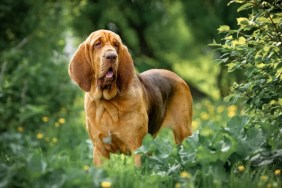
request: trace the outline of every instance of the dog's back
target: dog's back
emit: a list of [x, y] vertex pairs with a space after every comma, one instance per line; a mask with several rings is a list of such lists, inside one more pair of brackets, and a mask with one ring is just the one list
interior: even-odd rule
[[[172, 128], [174, 132], [175, 136], [176, 142], [179, 143], [187, 136], [191, 135], [192, 108], [192, 99], [189, 88], [185, 81], [171, 71], [159, 69], [153, 69], [139, 74], [139, 78], [144, 87], [143, 87], [146, 92], [146, 98], [148, 106], [147, 111], [149, 119], [148, 128], [148, 132], [153, 135], [157, 135], [156, 134], [162, 126], [166, 126]], [[176, 130], [178, 129], [182, 131]]]

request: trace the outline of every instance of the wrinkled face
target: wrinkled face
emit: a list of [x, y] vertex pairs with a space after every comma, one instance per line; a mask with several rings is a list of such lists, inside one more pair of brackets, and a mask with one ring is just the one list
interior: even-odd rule
[[88, 42], [90, 50], [89, 49], [89, 54], [91, 65], [95, 71], [95, 75], [97, 82], [97, 86], [101, 88], [102, 90], [107, 89], [111, 89], [115, 83], [117, 78], [117, 74], [119, 63], [119, 52], [121, 51], [122, 43], [121, 45], [121, 40], [119, 36], [112, 32], [103, 30], [103, 31], [98, 32], [94, 32], [93, 34], [89, 36]]
[[110, 100], [116, 97], [121, 90], [125, 90], [133, 77], [135, 73], [133, 61], [128, 51], [127, 47], [123, 45], [121, 40], [119, 36], [113, 32], [106, 30], [99, 30], [90, 34], [90, 36], [83, 42], [79, 46], [72, 58], [69, 67], [69, 74], [72, 80], [76, 82], [80, 87], [83, 90], [88, 93], [91, 99], [95, 100], [101, 99]]

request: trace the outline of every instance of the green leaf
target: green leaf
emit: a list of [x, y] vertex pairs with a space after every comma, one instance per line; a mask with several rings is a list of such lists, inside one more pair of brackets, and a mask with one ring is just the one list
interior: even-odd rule
[[249, 120], [250, 119], [246, 116], [235, 116], [227, 123], [227, 127], [226, 129], [231, 133], [234, 135], [240, 136], [243, 133], [245, 125], [247, 125], [247, 124]]
[[246, 3], [242, 5], [237, 9], [237, 12], [239, 12], [253, 7], [253, 3]]
[[197, 161], [202, 164], [206, 164], [210, 163], [215, 162], [219, 159], [219, 154], [215, 151], [213, 151], [202, 145], [197, 148], [196, 155]]
[[243, 17], [239, 17], [238, 19], [237, 17], [237, 24], [242, 26], [243, 25], [248, 25], [249, 24], [249, 20], [247, 18]]
[[231, 28], [227, 25], [222, 25], [217, 29], [219, 32], [220, 33], [224, 33], [229, 31], [230, 29]]
[[230, 4], [235, 3], [244, 3], [246, 1], [242, 0], [232, 0], [227, 4], [229, 7]]
[[189, 167], [191, 167], [195, 165], [197, 163], [196, 158], [196, 152], [197, 148], [199, 145], [199, 131], [196, 131], [193, 135], [184, 140], [182, 145], [180, 147], [179, 151], [179, 155], [181, 163]]
[[151, 136], [153, 135], [147, 134], [144, 138], [142, 142], [142, 146], [138, 148], [135, 152], [135, 154], [148, 154], [146, 153], [151, 152], [155, 151], [156, 147], [155, 149], [154, 142], [154, 138]]
[[12, 181], [10, 177], [9, 176], [9, 170], [8, 166], [1, 162], [0, 165], [0, 187], [8, 187], [10, 181]]
[[246, 139], [244, 140], [246, 144], [248, 144], [252, 151], [256, 152], [257, 151], [261, 150], [261, 146], [264, 144], [265, 144], [265, 137], [261, 128], [253, 127], [249, 129], [246, 132]]
[[192, 149], [192, 150], [196, 148], [199, 144], [199, 131], [195, 131], [197, 132], [193, 133], [193, 135], [189, 137], [185, 140], [183, 144]]
[[37, 177], [41, 176], [41, 174], [45, 173], [47, 165], [47, 164], [42, 158], [41, 152], [37, 151], [36, 152], [30, 155], [27, 160], [28, 163], [27, 166], [29, 170], [33, 177]]
[[228, 134], [224, 134], [224, 136], [221, 142], [220, 143], [220, 149], [219, 147], [220, 151], [219, 153], [220, 155], [220, 160], [224, 162], [226, 162], [231, 155], [235, 152], [236, 152], [237, 148], [237, 142], [233, 137]]

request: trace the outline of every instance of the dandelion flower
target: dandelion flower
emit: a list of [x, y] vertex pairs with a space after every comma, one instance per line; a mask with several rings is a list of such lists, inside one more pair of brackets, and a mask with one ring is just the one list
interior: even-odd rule
[[203, 130], [202, 128], [201, 134], [204, 136], [208, 136], [213, 134], [213, 131], [212, 130], [208, 128], [204, 128]]
[[42, 119], [42, 121], [46, 123], [47, 122], [49, 121], [49, 117], [47, 116], [43, 116]]
[[207, 108], [210, 113], [214, 113], [214, 109], [215, 111], [214, 106], [211, 105], [207, 107]]
[[268, 176], [264, 175], [262, 175], [261, 178], [262, 181], [267, 181], [268, 180]]
[[53, 139], [52, 137], [52, 142], [55, 143], [59, 142], [58, 141], [58, 140], [55, 136]]
[[209, 118], [209, 117], [208, 113], [204, 112], [203, 111], [200, 115], [201, 119], [206, 120], [210, 119]]
[[281, 170], [280, 169], [276, 169], [274, 172], [274, 174], [278, 176], [281, 175]]
[[193, 130], [197, 130], [199, 127], [199, 123], [198, 122], [194, 120], [193, 122], [192, 120], [192, 126]]
[[228, 113], [228, 117], [232, 117], [236, 115], [237, 107], [234, 105], [232, 105], [227, 108]]
[[181, 186], [181, 184], [180, 183], [176, 183], [175, 186], [175, 188], [180, 188]]
[[58, 124], [64, 124], [65, 123], [65, 119], [63, 118], [59, 118], [58, 122], [60, 123]]
[[43, 138], [45, 136], [41, 133], [38, 133], [36, 136], [38, 140], [39, 138], [39, 140]]
[[241, 172], [242, 172], [246, 169], [245, 168], [243, 165], [239, 165], [241, 166], [238, 166], [238, 170]]
[[19, 132], [23, 132], [24, 130], [24, 128], [20, 126], [20, 127], [17, 128], [18, 133]]
[[218, 106], [217, 108], [217, 112], [220, 113], [222, 113], [224, 110], [224, 106]]
[[234, 111], [230, 111], [229, 113], [228, 111], [228, 117], [232, 117], [235, 116], [236, 113]]
[[211, 102], [209, 100], [205, 100], [203, 104], [207, 107], [212, 106]]
[[84, 165], [83, 168], [84, 171], [88, 171], [90, 167], [88, 165]]
[[191, 178], [191, 174], [189, 172], [185, 171], [181, 172], [180, 176], [183, 178], [187, 178], [187, 179]]
[[55, 124], [55, 127], [59, 127], [60, 125], [59, 121], [58, 123], [57, 121]]
[[102, 182], [101, 183], [101, 187], [104, 188], [110, 188], [112, 184], [110, 181], [104, 181]]

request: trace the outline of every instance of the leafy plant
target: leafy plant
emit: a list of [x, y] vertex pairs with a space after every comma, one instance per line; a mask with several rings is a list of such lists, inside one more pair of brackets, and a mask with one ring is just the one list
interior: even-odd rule
[[218, 30], [223, 36], [223, 43], [221, 44], [215, 42], [211, 45], [218, 47], [222, 54], [218, 62], [227, 66], [229, 71], [242, 71], [246, 75], [247, 80], [240, 83], [234, 83], [231, 95], [226, 98], [232, 103], [239, 103], [243, 104], [247, 113], [253, 118], [249, 125], [261, 126], [264, 132], [267, 132], [267, 143], [273, 150], [282, 148], [281, 140], [282, 120], [282, 12], [281, 14], [282, 6], [281, 1], [275, 0], [268, 1], [256, 0], [249, 1], [245, 0], [234, 0], [229, 3], [237, 3], [241, 4], [237, 11], [248, 11], [248, 17], [237, 17], [238, 29], [233, 29], [226, 25], [221, 26]]

